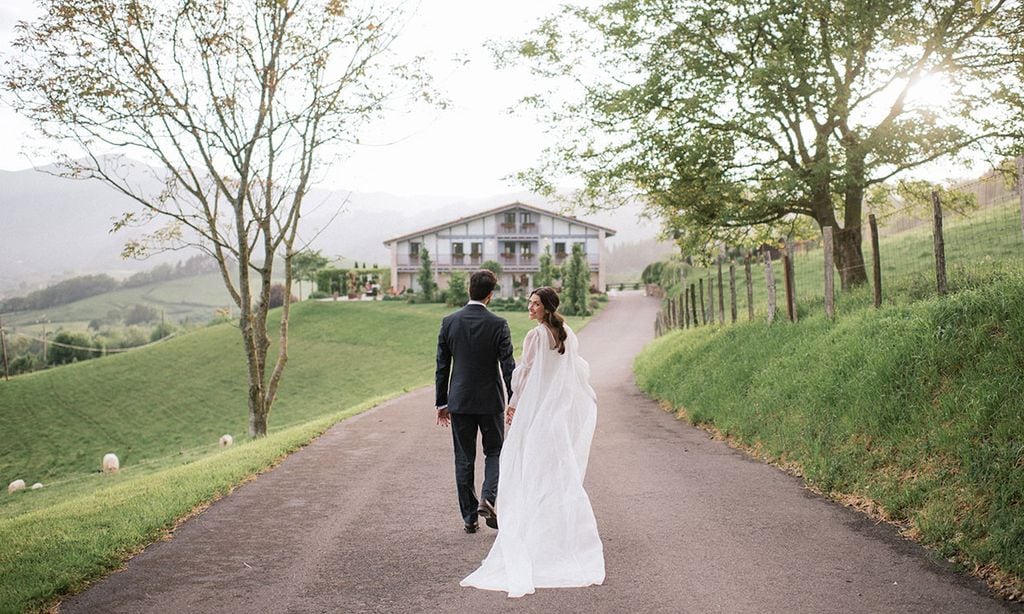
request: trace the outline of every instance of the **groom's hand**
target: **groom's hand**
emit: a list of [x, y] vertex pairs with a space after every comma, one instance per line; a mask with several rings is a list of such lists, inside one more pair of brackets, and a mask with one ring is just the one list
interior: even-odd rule
[[450, 418], [450, 413], [447, 407], [437, 408], [437, 424], [445, 427], [449, 426], [451, 421]]
[[506, 413], [506, 424], [511, 425], [516, 408], [512, 406], [508, 406]]

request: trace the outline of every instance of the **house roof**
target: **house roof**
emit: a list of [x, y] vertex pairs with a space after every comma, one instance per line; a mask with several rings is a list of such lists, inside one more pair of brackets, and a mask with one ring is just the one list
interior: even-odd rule
[[513, 209], [522, 209], [550, 216], [592, 228], [606, 231], [608, 237], [613, 236], [617, 233], [612, 229], [578, 219], [573, 216], [567, 216], [517, 201], [512, 203], [453, 220], [445, 223], [422, 229], [385, 240], [384, 245], [388, 246], [393, 243], [407, 239], [427, 234], [459, 224], [468, 222]]

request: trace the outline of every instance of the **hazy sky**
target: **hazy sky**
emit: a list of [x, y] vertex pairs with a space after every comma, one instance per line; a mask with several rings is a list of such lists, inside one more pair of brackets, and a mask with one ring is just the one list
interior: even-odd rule
[[[496, 70], [484, 43], [489, 40], [513, 38], [528, 32], [537, 21], [558, 5], [550, 0], [517, 0], [513, 2], [481, 2], [477, 0], [424, 0], [401, 36], [398, 51], [422, 54], [439, 61], [462, 53], [470, 61], [464, 65], [445, 64], [435, 73], [438, 86], [454, 104], [445, 111], [432, 110], [411, 116], [396, 116], [366, 138], [370, 143], [396, 143], [384, 146], [368, 145], [357, 148], [349, 159], [337, 165], [324, 186], [361, 191], [378, 191], [401, 195], [438, 194], [469, 196], [496, 195], [520, 188], [501, 178], [529, 166], [543, 148], [544, 130], [528, 116], [512, 116], [505, 111], [530, 87], [523, 71]], [[0, 129], [6, 135], [14, 135], [17, 146], [0, 148], [0, 170], [21, 170], [47, 161], [27, 159], [21, 146], [33, 140], [30, 125], [0, 102]], [[33, 0], [1, 0], [0, 5], [0, 54], [9, 55], [15, 23], [37, 13]]]
[[[322, 187], [407, 195], [493, 196], [522, 189], [502, 178], [531, 165], [538, 157], [548, 136], [532, 115], [510, 114], [506, 111], [522, 94], [535, 91], [525, 70], [496, 70], [485, 41], [513, 39], [529, 31], [540, 18], [555, 10], [558, 3], [551, 0], [517, 0], [513, 2], [482, 2], [478, 0], [423, 0], [399, 41], [399, 51], [405, 54], [422, 54], [435, 60], [437, 85], [453, 103], [449, 109], [395, 116], [365, 137], [368, 144], [358, 147], [348, 159], [336, 165]], [[14, 135], [17, 146], [0, 148], [0, 169], [19, 170], [33, 165], [21, 152], [22, 145], [33, 142], [29, 124], [0, 103], [0, 129], [6, 135]], [[30, 18], [36, 11], [33, 0], [0, 0], [0, 56], [11, 53], [9, 45], [16, 20]], [[935, 180], [968, 175], [972, 170], [939, 162], [915, 173]], [[442, 61], [460, 54], [470, 61], [459, 65]], [[48, 160], [32, 160], [43, 165]]]

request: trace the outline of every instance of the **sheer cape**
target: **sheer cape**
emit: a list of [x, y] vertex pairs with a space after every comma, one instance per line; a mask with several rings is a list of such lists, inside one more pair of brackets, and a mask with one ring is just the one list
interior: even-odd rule
[[507, 592], [510, 598], [530, 594], [538, 587], [579, 587], [602, 583], [605, 576], [603, 550], [591, 505], [583, 486], [596, 419], [596, 396], [589, 382], [589, 364], [578, 355], [578, 339], [567, 325], [564, 355], [551, 348], [553, 341], [545, 325], [538, 325], [525, 337], [522, 361], [513, 374], [513, 396], [510, 402], [516, 411], [501, 451], [499, 485], [496, 505], [499, 519], [499, 530], [492, 548], [480, 567], [462, 581], [460, 585]]

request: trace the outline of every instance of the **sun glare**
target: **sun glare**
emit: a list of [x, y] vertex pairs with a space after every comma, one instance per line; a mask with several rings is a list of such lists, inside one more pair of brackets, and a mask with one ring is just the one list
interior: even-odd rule
[[948, 105], [952, 100], [952, 85], [945, 74], [937, 73], [926, 73], [915, 80], [908, 89], [907, 104], [918, 107], [942, 107]]

